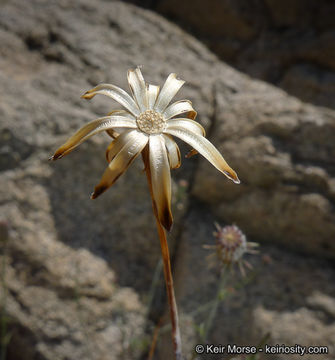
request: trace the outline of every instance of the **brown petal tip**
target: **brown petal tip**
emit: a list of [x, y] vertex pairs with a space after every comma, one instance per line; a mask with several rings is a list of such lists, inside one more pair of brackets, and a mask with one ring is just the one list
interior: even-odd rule
[[88, 100], [90, 100], [94, 95], [95, 94], [91, 94], [90, 91], [85, 92], [82, 96], [81, 94], [81, 98]]
[[47, 160], [51, 161], [55, 161], [61, 158], [62, 156], [62, 154], [61, 153], [57, 153], [57, 152]]
[[190, 150], [185, 156], [186, 158], [190, 158], [195, 155], [198, 154], [198, 153], [199, 152], [194, 149]]
[[224, 171], [224, 174], [231, 180], [236, 184], [240, 184], [241, 182], [240, 180], [235, 172], [231, 173], [229, 173], [226, 171]]
[[106, 186], [98, 186], [93, 190], [95, 191], [91, 194], [90, 198], [92, 199], [96, 199], [99, 196], [105, 191], [109, 188]]
[[161, 218], [160, 221], [164, 228], [169, 232], [171, 231], [173, 223], [173, 218], [171, 213], [168, 208], [165, 208]]
[[171, 232], [173, 223], [172, 220], [167, 223], [165, 222], [161, 222], [162, 226], [169, 232]]
[[173, 223], [171, 222], [168, 226], [164, 226], [167, 231], [169, 232], [173, 231], [172, 230]]
[[241, 182], [239, 178], [235, 179], [232, 181], [236, 184], [240, 184]]

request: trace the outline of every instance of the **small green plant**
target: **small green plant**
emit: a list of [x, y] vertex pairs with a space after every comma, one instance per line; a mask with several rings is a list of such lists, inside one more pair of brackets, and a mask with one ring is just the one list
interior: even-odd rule
[[[219, 275], [217, 283], [217, 288], [214, 297], [204, 304], [199, 305], [194, 311], [186, 314], [182, 314], [181, 320], [194, 319], [198, 319], [199, 323], [193, 323], [194, 328], [198, 339], [198, 343], [204, 344], [208, 342], [208, 338], [220, 305], [231, 296], [240, 290], [254, 279], [254, 272], [246, 273], [244, 266], [251, 270], [252, 266], [245, 258], [245, 254], [257, 254], [258, 243], [248, 242], [243, 232], [235, 225], [222, 227], [215, 222], [216, 231], [213, 232], [215, 244], [209, 244], [203, 245], [203, 248], [213, 251], [207, 258], [209, 267], [216, 267], [219, 271]], [[232, 286], [230, 282], [234, 274], [235, 266], [238, 266], [241, 276]], [[169, 324], [159, 328], [158, 332], [159, 336], [172, 328]], [[197, 358], [197, 354], [193, 353], [188, 358], [193, 360]], [[257, 360], [257, 354], [256, 357], [245, 358], [242, 360]], [[158, 335], [154, 340], [151, 348], [154, 349]], [[152, 360], [152, 356], [147, 359]]]
[[219, 305], [226, 297], [228, 293], [226, 289], [226, 285], [231, 272], [233, 270], [233, 266], [237, 264], [243, 277], [246, 275], [244, 265], [251, 269], [252, 267], [250, 263], [243, 257], [248, 253], [255, 254], [259, 252], [255, 248], [259, 245], [256, 243], [247, 241], [246, 237], [242, 231], [235, 225], [233, 225], [222, 227], [217, 223], [215, 223], [216, 230], [213, 234], [216, 241], [216, 245], [204, 245], [204, 248], [214, 250], [214, 253], [210, 256], [214, 256], [220, 268], [220, 275], [215, 298], [201, 334], [201, 340], [206, 341], [209, 333], [212, 327], [213, 321], [217, 313]]

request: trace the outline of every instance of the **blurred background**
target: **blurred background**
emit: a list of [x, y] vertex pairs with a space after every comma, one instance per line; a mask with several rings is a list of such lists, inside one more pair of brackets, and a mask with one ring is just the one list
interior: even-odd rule
[[[98, 97], [89, 102], [79, 98], [84, 92], [101, 82], [113, 83], [127, 90], [126, 71], [141, 64], [146, 82], [162, 85], [169, 73], [174, 72], [187, 82], [175, 99], [190, 99], [198, 113], [197, 119], [206, 129], [207, 135], [239, 175], [241, 185], [234, 185], [199, 155], [186, 160], [187, 146], [181, 143], [182, 166], [173, 172], [173, 208], [175, 223], [169, 239], [184, 349], [185, 359], [229, 359], [231, 355], [196, 355], [193, 348], [199, 343], [250, 345], [271, 344], [327, 345], [329, 354], [304, 355], [304, 359], [335, 359], [335, 210], [335, 2], [331, 0], [217, 0], [203, 1], [147, 0], [143, 1], [79, 0], [1, 0], [0, 5], [0, 200], [0, 318], [1, 360], [153, 359], [164, 360], [172, 358], [169, 322], [160, 259], [160, 249], [148, 190], [140, 157], [102, 198], [92, 201], [88, 198], [106, 167], [105, 150], [111, 139], [105, 134], [100, 134], [83, 144], [69, 156], [52, 164], [47, 161], [58, 146], [82, 125], [120, 107], [112, 100]], [[245, 276], [234, 263], [222, 282], [222, 264], [215, 254], [214, 221], [223, 226], [234, 224], [242, 230], [248, 241], [259, 243], [258, 254], [244, 254]], [[257, 359], [299, 359], [301, 355], [257, 354]]]

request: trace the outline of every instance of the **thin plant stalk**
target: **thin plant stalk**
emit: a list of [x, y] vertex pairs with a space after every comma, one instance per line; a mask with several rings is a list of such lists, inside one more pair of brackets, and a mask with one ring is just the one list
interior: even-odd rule
[[6, 358], [6, 353], [8, 341], [7, 324], [6, 303], [6, 298], [7, 292], [5, 280], [5, 269], [6, 263], [5, 254], [3, 254], [3, 257], [1, 267], [1, 285], [3, 294], [1, 300], [1, 304], [0, 302], [1, 307], [0, 320], [1, 324], [0, 345], [0, 358], [1, 360], [5, 360]]
[[173, 279], [171, 269], [170, 259], [168, 247], [165, 230], [164, 230], [159, 221], [155, 213], [157, 227], [160, 240], [163, 263], [164, 275], [165, 279], [168, 298], [169, 306], [172, 328], [172, 338], [176, 360], [182, 360], [182, 353], [181, 338], [179, 324], [178, 314], [175, 296], [173, 283]]
[[156, 206], [153, 195], [153, 190], [151, 180], [150, 168], [149, 164], [148, 155], [148, 148], [145, 148], [142, 154], [145, 166], [145, 170], [147, 177], [152, 203], [153, 210], [155, 217], [161, 248], [161, 252], [163, 261], [163, 265], [164, 275], [168, 299], [170, 314], [172, 330], [172, 339], [175, 357], [175, 360], [182, 360], [182, 348], [178, 314], [173, 282], [168, 244], [167, 242], [166, 233], [159, 220]]
[[227, 281], [229, 269], [229, 265], [224, 265], [224, 266], [221, 270], [219, 284], [214, 302], [205, 325], [205, 328], [203, 336], [205, 341], [207, 341], [207, 338], [212, 326], [213, 322], [214, 319], [217, 313], [219, 305], [223, 299], [224, 295], [224, 289]]
[[152, 282], [149, 293], [147, 303], [147, 309], [146, 318], [149, 318], [149, 314], [152, 307], [153, 301], [155, 294], [156, 289], [158, 285], [160, 282], [160, 278], [162, 271], [163, 264], [162, 259], [159, 259], [158, 263], [155, 269]]
[[6, 224], [0, 222], [0, 245], [2, 249], [2, 259], [1, 266], [0, 283], [2, 290], [2, 295], [0, 301], [0, 360], [6, 360], [7, 348], [11, 335], [7, 332], [7, 313], [6, 309], [7, 301], [7, 295], [6, 272], [6, 255], [7, 251], [8, 231]]

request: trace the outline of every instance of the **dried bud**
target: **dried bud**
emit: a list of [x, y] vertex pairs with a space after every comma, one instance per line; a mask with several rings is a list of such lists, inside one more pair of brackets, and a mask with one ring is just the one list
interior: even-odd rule
[[243, 232], [235, 225], [231, 225], [223, 227], [216, 223], [215, 222], [215, 226], [217, 230], [213, 234], [216, 239], [216, 245], [212, 246], [205, 246], [205, 248], [211, 249], [215, 249], [218, 257], [221, 263], [225, 265], [231, 265], [236, 263], [239, 265], [242, 275], [245, 275], [244, 265], [251, 269], [252, 265], [242, 257], [247, 253], [252, 253], [254, 254], [258, 252], [254, 248], [258, 246], [258, 244], [253, 242], [248, 242]]

